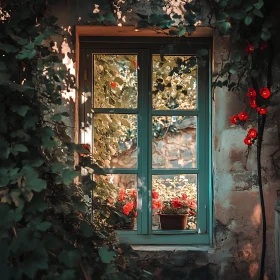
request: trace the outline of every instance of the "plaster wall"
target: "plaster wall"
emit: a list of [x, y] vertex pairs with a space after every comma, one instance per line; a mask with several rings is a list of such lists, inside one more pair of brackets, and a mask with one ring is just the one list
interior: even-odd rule
[[[229, 121], [229, 117], [240, 112], [246, 108], [245, 94], [229, 92], [225, 89], [216, 88], [212, 94], [212, 137], [213, 145], [212, 149], [213, 197], [213, 242], [209, 248], [185, 247], [163, 248], [159, 247], [155, 248], [146, 247], [136, 248], [140, 256], [139, 265], [151, 270], [161, 279], [223, 279], [227, 280], [236, 279], [258, 279], [258, 274], [261, 246], [261, 213], [257, 181], [256, 158], [256, 147], [252, 147], [249, 151], [242, 141], [248, 131], [238, 126], [232, 126]], [[264, 184], [264, 194], [266, 207], [267, 223], [266, 279], [275, 279], [274, 246], [274, 202], [276, 198], [276, 191], [279, 187], [280, 173], [279, 131], [280, 125], [279, 116], [280, 112], [279, 106], [269, 107], [267, 124], [264, 137], [262, 157]], [[101, 1], [86, 0], [82, 1], [66, 1], [51, 9], [57, 15], [59, 24], [65, 28], [65, 37], [64, 42], [57, 42], [58, 52], [62, 51], [65, 59], [73, 68], [75, 50], [74, 45], [74, 25], [86, 25], [90, 20], [88, 16], [96, 8], [95, 4], [101, 4]], [[227, 57], [229, 48], [227, 38], [222, 38], [215, 34], [213, 49], [213, 75], [222, 67], [223, 59]], [[134, 7], [138, 9], [139, 13], [148, 14], [154, 9], [163, 9], [158, 6], [151, 6], [150, 1], [139, 1]], [[138, 18], [135, 14], [127, 13], [124, 24], [131, 25]], [[65, 104], [70, 103], [70, 112], [74, 118], [73, 106], [75, 101], [68, 99]], [[274, 64], [274, 78], [280, 75], [279, 65]], [[251, 125], [256, 126], [254, 120], [247, 128]]]

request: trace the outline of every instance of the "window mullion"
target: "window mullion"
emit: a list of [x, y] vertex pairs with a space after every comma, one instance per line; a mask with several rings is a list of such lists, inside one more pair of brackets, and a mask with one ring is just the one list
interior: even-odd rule
[[140, 226], [138, 230], [138, 234], [148, 234], [149, 232], [148, 224], [149, 220], [149, 210], [148, 193], [149, 189], [148, 170], [148, 160], [149, 162], [148, 153], [149, 148], [147, 139], [149, 138], [147, 126], [148, 128], [149, 122], [148, 107], [147, 105], [149, 100], [148, 91], [148, 71], [143, 70], [148, 68], [148, 51], [142, 50], [139, 56], [139, 65], [138, 102], [138, 109], [139, 113], [138, 118], [138, 136], [139, 158], [138, 187], [139, 201], [141, 201], [141, 208], [139, 213], [141, 217], [139, 221]]

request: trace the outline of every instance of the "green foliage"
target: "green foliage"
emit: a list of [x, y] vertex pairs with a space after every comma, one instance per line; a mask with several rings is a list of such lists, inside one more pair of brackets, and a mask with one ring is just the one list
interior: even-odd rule
[[[62, 102], [60, 89], [73, 86], [72, 78], [61, 62], [61, 58], [51, 50], [50, 35], [62, 36], [63, 32], [56, 24], [56, 19], [47, 13], [48, 7], [45, 1], [32, 0], [28, 1], [10, 0], [3, 3], [0, 12], [1, 43], [0, 48], [0, 204], [0, 261], [1, 279], [37, 279], [140, 279], [142, 272], [127, 259], [123, 257], [126, 266], [122, 267], [117, 261], [120, 256], [117, 247], [115, 233], [107, 222], [110, 209], [96, 193], [94, 205], [98, 218], [91, 219], [91, 208], [92, 190], [97, 187], [90, 175], [80, 176], [80, 182], [76, 185], [72, 182], [80, 173], [81, 168], [92, 170], [91, 174], [104, 174], [103, 170], [88, 157], [88, 152], [82, 146], [70, 142], [66, 132], [68, 112], [57, 113]], [[86, 155], [73, 170], [73, 161], [74, 151]], [[102, 15], [107, 22], [115, 20], [113, 14]], [[114, 265], [114, 270], [110, 274], [113, 278], [107, 278], [109, 265]]]

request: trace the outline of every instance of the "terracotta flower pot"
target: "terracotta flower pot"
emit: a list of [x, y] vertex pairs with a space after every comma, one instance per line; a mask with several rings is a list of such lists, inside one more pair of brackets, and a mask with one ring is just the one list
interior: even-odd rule
[[187, 221], [188, 215], [186, 214], [160, 214], [160, 219], [161, 229], [164, 230], [182, 230], [186, 229], [187, 225]]

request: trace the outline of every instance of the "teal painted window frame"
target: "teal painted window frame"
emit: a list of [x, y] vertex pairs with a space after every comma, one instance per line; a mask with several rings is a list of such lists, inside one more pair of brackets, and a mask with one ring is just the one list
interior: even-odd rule
[[[211, 140], [211, 57], [212, 38], [169, 38], [99, 37], [80, 37], [80, 89], [86, 88], [93, 89], [93, 79], [92, 54], [137, 54], [139, 67], [138, 74], [138, 109], [130, 109], [94, 108], [94, 113], [107, 113], [138, 114], [138, 146], [140, 150], [137, 169], [104, 169], [107, 174], [137, 174], [146, 188], [138, 188], [138, 197], [142, 202], [142, 209], [138, 211], [137, 230], [118, 230], [117, 234], [119, 241], [134, 244], [163, 244], [167, 245], [184, 244], [212, 244], [212, 210], [211, 149], [212, 145]], [[151, 73], [152, 65], [151, 60], [153, 54], [162, 54], [163, 50], [170, 44], [175, 44], [175, 50], [165, 55], [195, 55], [198, 49], [208, 49], [209, 56], [203, 58], [206, 62], [204, 66], [198, 66], [197, 77], [197, 110], [152, 110], [151, 101]], [[197, 174], [198, 194], [198, 219], [197, 230], [170, 231], [164, 230], [152, 231], [151, 214], [151, 185], [152, 175], [166, 175], [168, 174]], [[198, 116], [197, 131], [197, 168], [159, 169], [152, 169], [151, 163], [152, 149], [152, 138], [151, 117], [158, 115]], [[94, 107], [92, 94], [85, 103], [80, 100], [80, 113], [79, 118], [81, 122], [86, 122], [87, 114]], [[80, 142], [85, 143], [85, 139], [80, 134]], [[83, 76], [86, 69], [87, 77]]]

